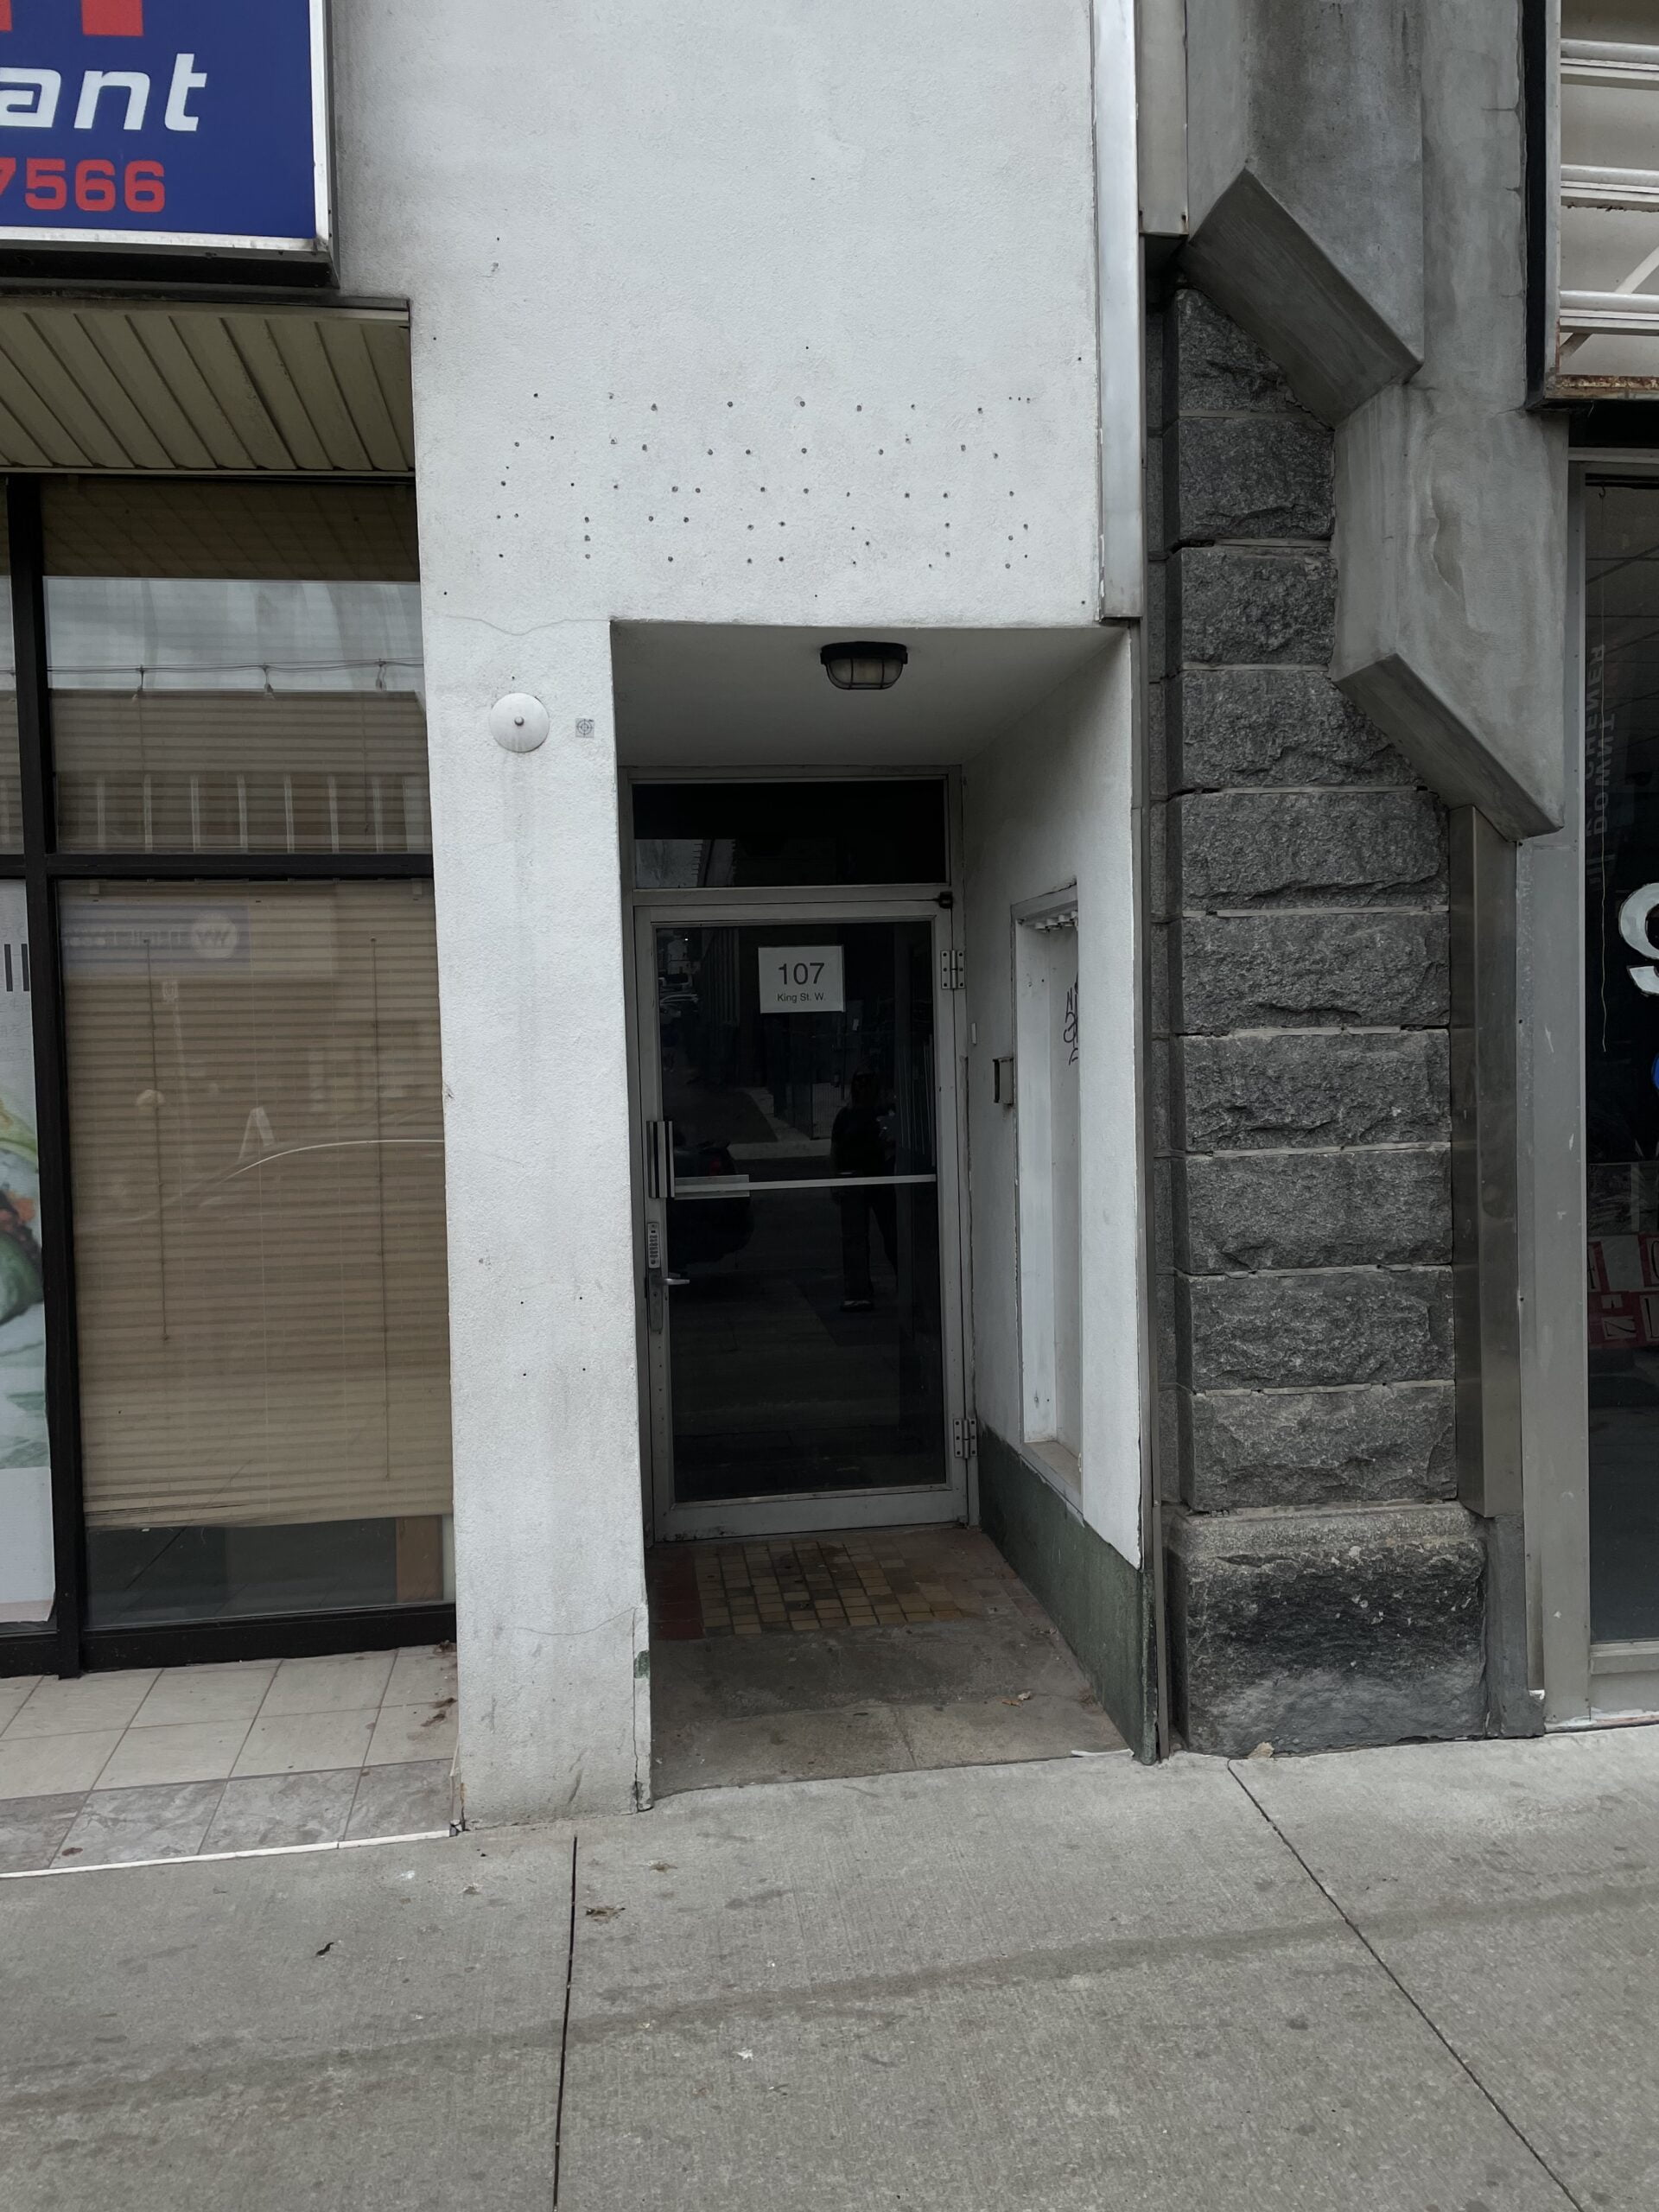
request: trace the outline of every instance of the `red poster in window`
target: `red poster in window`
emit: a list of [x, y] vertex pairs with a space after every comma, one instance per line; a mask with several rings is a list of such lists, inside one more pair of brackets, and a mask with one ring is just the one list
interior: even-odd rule
[[1590, 1348], [1603, 1351], [1632, 1351], [1648, 1348], [1659, 1342], [1659, 1294], [1618, 1292], [1592, 1294], [1589, 1301], [1588, 1330]]

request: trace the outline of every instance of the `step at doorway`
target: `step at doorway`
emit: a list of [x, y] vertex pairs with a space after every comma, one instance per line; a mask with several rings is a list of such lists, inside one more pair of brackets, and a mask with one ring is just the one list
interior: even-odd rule
[[991, 1541], [978, 1529], [933, 1525], [662, 1545], [651, 1553], [653, 1792], [659, 1797], [692, 1789], [1123, 1752], [1124, 1745], [1052, 1622]]

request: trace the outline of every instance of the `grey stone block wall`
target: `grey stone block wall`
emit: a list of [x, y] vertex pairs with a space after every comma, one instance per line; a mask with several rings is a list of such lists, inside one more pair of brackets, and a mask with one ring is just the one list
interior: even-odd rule
[[1436, 1504], [1402, 1510], [1189, 1516], [1173, 1531], [1171, 1595], [1185, 1630], [1175, 1639], [1172, 1669], [1177, 1704], [1201, 1719], [1205, 1748], [1238, 1756], [1266, 1740], [1281, 1751], [1313, 1751], [1331, 1745], [1334, 1719], [1344, 1745], [1481, 1733], [1485, 1710], [1481, 1663], [1484, 1546], [1469, 1516], [1455, 1505]]
[[1336, 580], [1332, 553], [1331, 433], [1298, 406], [1271, 361], [1195, 290], [1179, 289], [1155, 322], [1152, 454], [1165, 538], [1149, 597], [1154, 968], [1150, 995], [1160, 1325], [1160, 1459], [1171, 1561], [1169, 1612], [1176, 1726], [1193, 1749], [1239, 1754], [1266, 1738], [1287, 1750], [1475, 1732], [1482, 1726], [1482, 1541], [1454, 1503], [1446, 820], [1401, 755], [1327, 681]]

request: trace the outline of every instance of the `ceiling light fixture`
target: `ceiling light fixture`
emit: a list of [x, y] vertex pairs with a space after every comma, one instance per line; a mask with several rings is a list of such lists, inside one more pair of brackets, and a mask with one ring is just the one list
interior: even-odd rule
[[884, 690], [895, 685], [909, 660], [906, 645], [893, 642], [853, 641], [829, 645], [821, 649], [820, 660], [833, 686], [842, 690]]

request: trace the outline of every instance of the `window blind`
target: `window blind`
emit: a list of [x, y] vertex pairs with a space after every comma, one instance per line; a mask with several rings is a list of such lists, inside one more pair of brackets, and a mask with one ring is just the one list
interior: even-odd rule
[[[407, 852], [430, 849], [425, 722], [421, 700], [411, 691], [269, 694], [203, 691], [130, 695], [59, 690], [52, 696], [60, 844], [73, 851]], [[4, 709], [16, 704], [0, 694], [0, 842], [4, 831]]]
[[77, 1261], [86, 1518], [92, 1529], [269, 1524], [443, 1515], [450, 1509], [446, 1259], [435, 944], [430, 884], [346, 882], [326, 886], [67, 885], [61, 911]]

